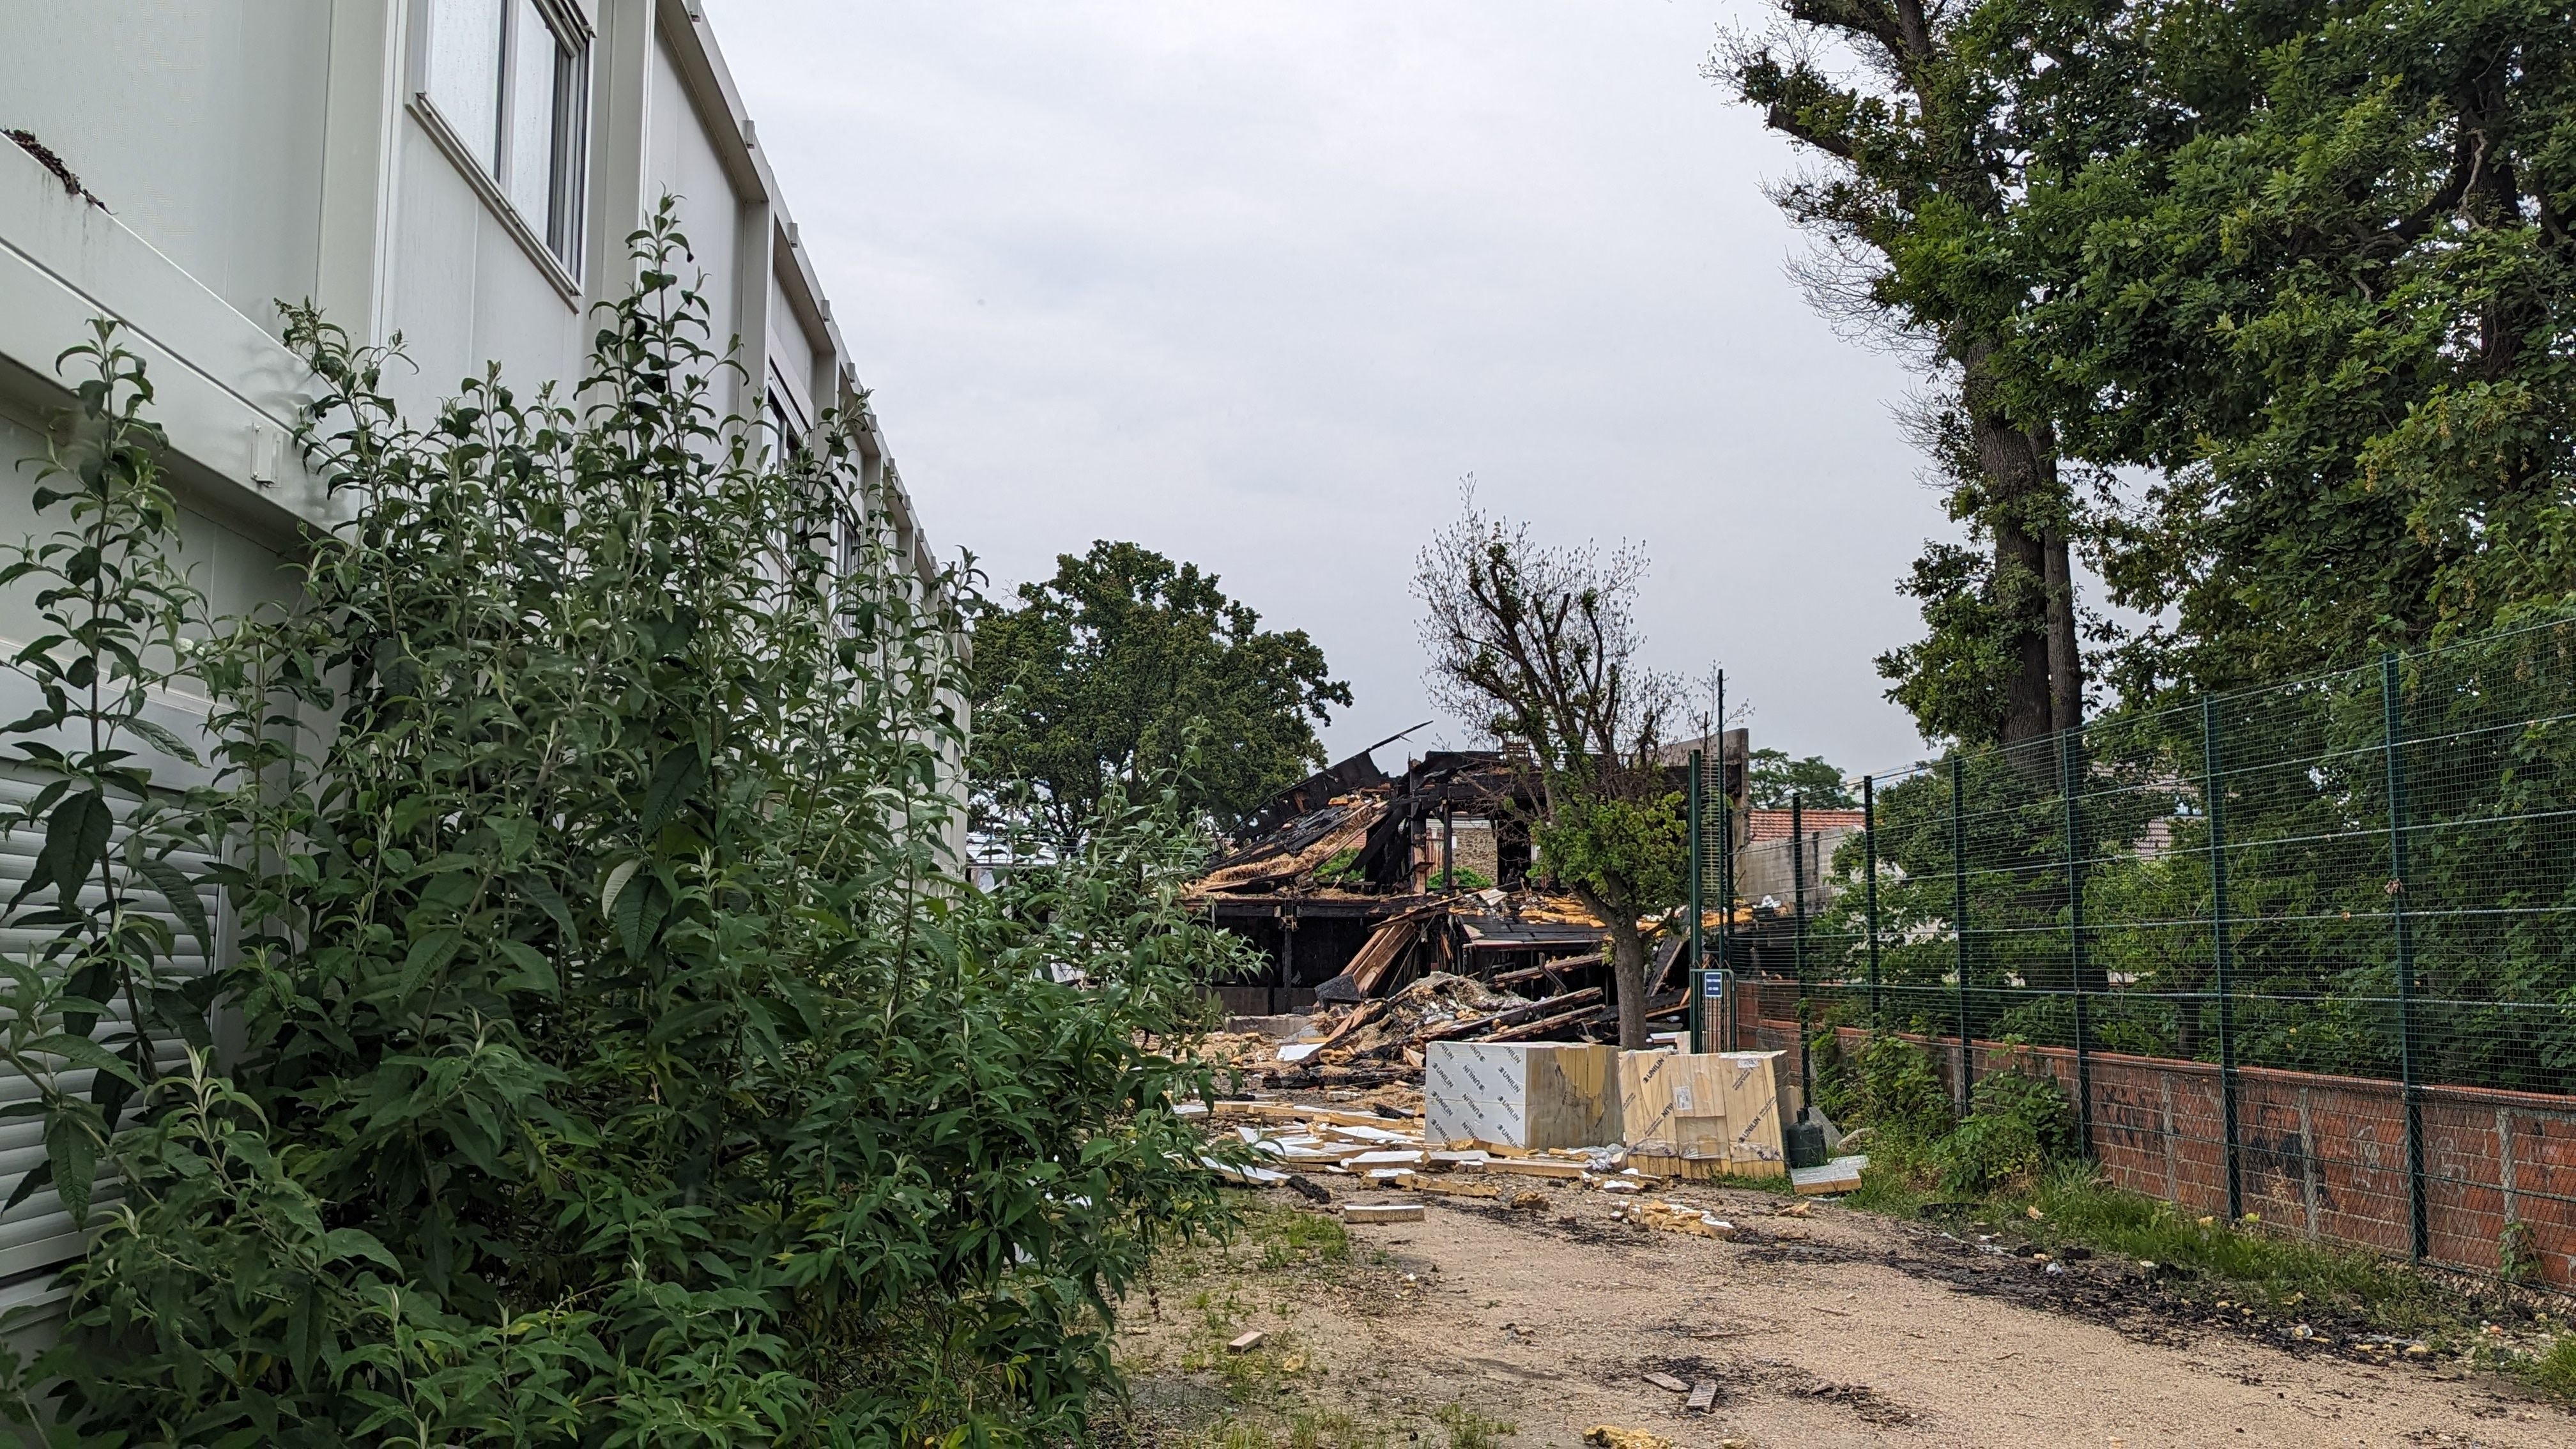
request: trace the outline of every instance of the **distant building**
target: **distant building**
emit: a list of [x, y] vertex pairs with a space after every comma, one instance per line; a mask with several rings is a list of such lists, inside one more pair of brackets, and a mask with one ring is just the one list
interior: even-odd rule
[[1811, 809], [1800, 812], [1798, 834], [1792, 835], [1792, 812], [1786, 809], [1751, 808], [1745, 811], [1747, 841], [1740, 847], [1736, 867], [1737, 896], [1745, 904], [1757, 907], [1768, 898], [1784, 912], [1794, 909], [1798, 878], [1803, 874], [1811, 913], [1831, 899], [1831, 890], [1823, 884], [1830, 876], [1834, 853], [1843, 841], [1862, 830], [1864, 814], [1861, 810]]

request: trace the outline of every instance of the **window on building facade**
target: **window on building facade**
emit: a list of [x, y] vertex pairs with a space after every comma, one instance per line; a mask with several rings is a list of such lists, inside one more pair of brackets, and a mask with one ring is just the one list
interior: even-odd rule
[[540, 0], [430, 0], [424, 95], [439, 119], [547, 249], [569, 269], [577, 265], [584, 161], [583, 126], [588, 53], [575, 28], [562, 22]]
[[765, 394], [766, 436], [763, 441], [763, 449], [767, 460], [774, 465], [803, 454], [805, 429], [787, 398], [774, 385]]

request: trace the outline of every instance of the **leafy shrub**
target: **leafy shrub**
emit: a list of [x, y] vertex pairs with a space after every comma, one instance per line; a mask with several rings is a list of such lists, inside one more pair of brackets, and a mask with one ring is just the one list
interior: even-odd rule
[[[35, 1084], [52, 1180], [93, 1229], [61, 1343], [0, 1386], [22, 1424], [49, 1380], [55, 1444], [976, 1444], [1078, 1435], [1087, 1401], [1113, 1386], [1111, 1310], [1163, 1239], [1222, 1229], [1228, 1217], [1173, 1101], [1207, 1093], [1207, 1072], [1184, 1054], [1201, 980], [1239, 952], [1176, 904], [1199, 853], [1170, 791], [1111, 802], [1085, 850], [986, 896], [954, 870], [961, 572], [923, 578], [840, 421], [800, 448], [712, 409], [723, 371], [669, 206], [636, 241], [638, 290], [605, 310], [579, 402], [482, 376], [418, 428], [380, 390], [389, 353], [355, 346], [310, 309], [289, 309], [288, 335], [321, 384], [305, 446], [349, 521], [311, 538], [298, 602], [248, 619], [206, 621], [165, 562], [173, 540], [141, 368], [102, 331], [58, 467], [73, 526], [17, 558], [64, 621], [15, 659], [48, 693], [50, 714], [16, 726], [22, 763], [56, 780], [28, 813], [48, 852], [11, 919], [57, 930], [56, 946], [12, 975], [0, 1051]], [[133, 750], [187, 751], [141, 719], [140, 698], [177, 668], [218, 702], [210, 730], [223, 785], [181, 799], [153, 785]], [[197, 929], [200, 888], [226, 892], [240, 940], [234, 965], [191, 983], [134, 881]], [[219, 1064], [207, 1049], [207, 1008], [220, 999], [241, 1041]], [[201, 879], [171, 863], [191, 842], [219, 859]], [[94, 748], [64, 755], [35, 736], [61, 726]], [[110, 1172], [123, 1187], [104, 1207], [87, 1190]], [[151, 1041], [189, 1044], [175, 1070]]]
[[1828, 1030], [1818, 1033], [1809, 1045], [1814, 1060], [1814, 1085], [1818, 1106], [1845, 1130], [1870, 1125], [1880, 1137], [1936, 1137], [1948, 1131], [1954, 1110], [1929, 1053], [1917, 1044], [1890, 1033], [1866, 1034], [1857, 1053], [1845, 1051], [1839, 1032]]
[[1958, 1195], [1982, 1194], [2010, 1182], [2032, 1179], [2049, 1166], [2079, 1156], [2078, 1127], [2071, 1105], [2053, 1079], [2005, 1071], [1977, 1081], [1972, 1090], [1972, 1111], [1932, 1147], [1931, 1156], [1942, 1192]]
[[2031, 1179], [2052, 1165], [2081, 1156], [2078, 1126], [2070, 1103], [2052, 1079], [2013, 1072], [1993, 1074], [1975, 1083], [1967, 1116], [1957, 1116], [1928, 1050], [1899, 1035], [1877, 1031], [1864, 1036], [1857, 1051], [1847, 1050], [1837, 1032], [1826, 1030], [1810, 1040], [1817, 1105], [1847, 1130], [1870, 1127], [1869, 1151], [1877, 1167], [1927, 1181], [1949, 1195], [1979, 1195], [2009, 1183]]

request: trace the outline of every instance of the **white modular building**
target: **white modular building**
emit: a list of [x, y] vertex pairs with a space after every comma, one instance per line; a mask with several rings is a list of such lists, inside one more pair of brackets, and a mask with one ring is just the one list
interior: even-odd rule
[[[709, 285], [714, 338], [739, 337], [741, 374], [727, 373], [725, 407], [799, 434], [830, 407], [866, 415], [852, 359], [703, 13], [687, 0], [0, 0], [0, 254], [0, 538], [38, 532], [27, 461], [45, 456], [44, 418], [69, 401], [54, 359], [107, 316], [148, 366], [188, 563], [219, 617], [294, 587], [282, 564], [307, 526], [330, 523], [330, 502], [291, 441], [304, 370], [281, 343], [280, 301], [312, 301], [361, 342], [401, 339], [414, 368], [389, 371], [387, 383], [416, 418], [494, 361], [518, 390], [578, 382], [592, 337], [591, 305], [629, 289], [628, 237], [669, 194]], [[56, 1269], [81, 1248], [75, 1227], [48, 1190], [0, 1214], [0, 1309], [44, 1301]], [[871, 417], [862, 449], [900, 552], [926, 586], [937, 572]], [[35, 1120], [0, 1121], [0, 1201], [43, 1156]], [[22, 829], [0, 844], [0, 892], [24, 875], [35, 841]], [[31, 637], [28, 600], [0, 596], [0, 650]], [[171, 697], [167, 726], [201, 726], [198, 702]], [[24, 950], [36, 932], [4, 932], [0, 949]], [[24, 1082], [0, 1081], [0, 1102], [28, 1095]], [[31, 792], [0, 777], [0, 805]], [[0, 709], [24, 711], [5, 684]]]

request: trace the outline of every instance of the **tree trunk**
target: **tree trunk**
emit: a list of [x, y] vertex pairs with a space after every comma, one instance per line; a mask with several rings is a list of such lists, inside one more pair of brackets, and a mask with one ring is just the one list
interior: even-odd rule
[[1621, 1047], [1627, 1050], [1642, 1050], [1649, 1047], [1647, 1013], [1649, 1003], [1646, 977], [1647, 955], [1643, 941], [1633, 922], [1613, 922], [1610, 932], [1614, 951], [1614, 975], [1617, 983]]
[[2042, 737], [2073, 722], [2081, 708], [2081, 659], [2077, 641], [2065, 508], [2051, 430], [2018, 427], [2005, 412], [1990, 371], [1991, 345], [1979, 340], [1961, 348], [1962, 398], [1986, 492], [1985, 519], [1993, 540], [1995, 603], [2007, 618], [2007, 668], [2002, 744]]
[[2062, 526], [2050, 529], [2043, 537], [2047, 590], [2047, 637], [2052, 729], [2067, 731], [2083, 723], [2083, 676], [2072, 580], [2068, 530]]
[[1647, 1048], [1647, 952], [1633, 911], [1622, 911], [1588, 891], [1579, 892], [1589, 909], [1603, 920], [1611, 956], [1611, 970], [1620, 1028], [1620, 1046], [1630, 1051]]

